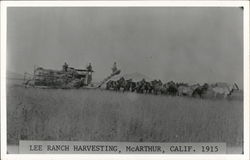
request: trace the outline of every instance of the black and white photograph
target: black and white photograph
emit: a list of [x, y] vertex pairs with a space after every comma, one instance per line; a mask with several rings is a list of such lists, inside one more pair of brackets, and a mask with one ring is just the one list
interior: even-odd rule
[[[6, 7], [6, 10], [6, 115], [6, 128], [7, 154], [38, 153], [59, 153], [70, 150], [79, 154], [91, 153], [96, 154], [102, 153], [113, 154], [145, 154], [145, 152], [160, 154], [233, 154], [242, 155], [246, 152], [244, 148], [244, 128], [244, 100], [249, 97], [244, 97], [244, 21], [244, 7], [167, 7], [141, 6], [127, 7], [72, 7], [68, 6], [58, 7], [23, 7]], [[34, 142], [46, 143], [45, 147]], [[27, 144], [27, 148], [21, 148]]]

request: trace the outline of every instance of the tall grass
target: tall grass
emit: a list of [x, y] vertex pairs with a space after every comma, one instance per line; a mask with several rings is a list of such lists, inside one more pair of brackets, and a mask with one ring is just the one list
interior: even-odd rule
[[243, 101], [214, 100], [210, 100], [191, 98], [160, 96], [146, 95], [130, 93], [118, 93], [110, 91], [94, 90], [57, 90], [14, 87], [9, 87], [7, 93], [7, 130], [8, 144], [18, 144], [18, 140], [49, 140], [104, 141], [155, 142], [226, 142], [228, 146], [241, 146], [243, 138]]

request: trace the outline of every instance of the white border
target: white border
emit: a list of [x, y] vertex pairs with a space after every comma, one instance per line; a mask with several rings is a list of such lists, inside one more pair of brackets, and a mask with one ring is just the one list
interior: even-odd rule
[[[132, 159], [143, 160], [160, 159], [158, 160], [174, 159], [201, 160], [212, 160], [210, 159], [219, 160], [223, 159], [230, 160], [236, 160], [240, 159], [249, 160], [249, 2], [247, 1], [1, 1], [1, 159], [33, 159], [63, 159], [86, 159], [90, 160], [99, 159], [106, 160], [115, 159], [123, 160]], [[7, 154], [7, 141], [6, 134], [7, 136], [6, 113], [6, 45], [6, 40], [7, 34], [6, 30], [7, 24], [7, 11], [6, 7], [27, 7], [80, 7], [78, 6], [86, 7], [240, 7], [244, 7], [244, 155], [234, 155], [230, 154], [218, 155], [173, 155], [131, 155], [127, 154], [119, 155], [107, 155], [95, 154], [72, 155], [64, 154], [42, 155], [38, 154], [34, 155], [20, 154]]]

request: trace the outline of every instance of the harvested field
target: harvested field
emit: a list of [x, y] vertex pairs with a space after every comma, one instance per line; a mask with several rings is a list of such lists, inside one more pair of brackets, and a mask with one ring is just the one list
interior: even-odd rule
[[178, 97], [146, 95], [140, 94], [116, 92], [101, 90], [86, 90], [82, 89], [76, 90], [48, 89], [25, 88], [18, 86], [8, 86], [7, 91], [7, 136], [8, 144], [18, 144], [18, 140], [59, 140], [82, 141], [126, 141], [133, 142], [226, 142], [228, 147], [241, 147], [243, 144], [243, 101], [214, 100]]

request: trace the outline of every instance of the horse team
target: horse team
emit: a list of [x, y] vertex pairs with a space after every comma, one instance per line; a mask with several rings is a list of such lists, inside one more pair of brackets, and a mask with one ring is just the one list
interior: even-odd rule
[[140, 80], [142, 81], [135, 82], [131, 79], [126, 80], [124, 77], [119, 78], [121, 79], [115, 80], [111, 80], [106, 83], [106, 89], [109, 90], [128, 92], [132, 92], [150, 94], [160, 95], [181, 96], [195, 97], [204, 98], [224, 98], [231, 97], [237, 95], [237, 96], [242, 98], [243, 96], [243, 92], [241, 91], [236, 83], [232, 84], [222, 83], [208, 84], [206, 83], [202, 85], [198, 84], [190, 85], [186, 83], [176, 83], [172, 81], [165, 83], [164, 83], [160, 80], [147, 81], [144, 79]]

